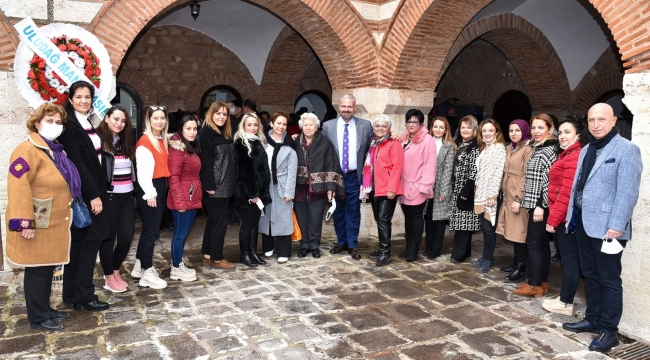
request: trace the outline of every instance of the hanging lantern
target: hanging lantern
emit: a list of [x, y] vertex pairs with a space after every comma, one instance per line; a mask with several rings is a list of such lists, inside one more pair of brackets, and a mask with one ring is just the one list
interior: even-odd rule
[[197, 1], [198, 0], [194, 0], [192, 4], [190, 5], [191, 11], [191, 15], [193, 18], [195, 22], [198, 17], [200, 13], [200, 7], [201, 7]]

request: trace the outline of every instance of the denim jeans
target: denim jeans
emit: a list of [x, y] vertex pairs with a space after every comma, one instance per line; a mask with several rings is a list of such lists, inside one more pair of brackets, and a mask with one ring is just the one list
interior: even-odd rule
[[171, 210], [172, 214], [174, 226], [174, 233], [171, 245], [172, 260], [173, 266], [178, 266], [183, 260], [183, 252], [186, 238], [189, 233], [194, 222], [197, 210], [187, 210], [183, 212], [180, 212], [176, 210]]
[[576, 237], [576, 233], [566, 234], [566, 229], [565, 224], [563, 221], [556, 229], [556, 236], [559, 249], [561, 253], [562, 273], [562, 283], [560, 295], [560, 300], [564, 303], [572, 304], [579, 284], [579, 267], [578, 250]]

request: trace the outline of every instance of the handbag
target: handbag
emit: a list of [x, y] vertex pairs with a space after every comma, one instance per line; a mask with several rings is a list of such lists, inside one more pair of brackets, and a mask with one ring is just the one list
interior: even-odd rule
[[291, 241], [298, 241], [302, 239], [302, 233], [298, 223], [295, 211], [292, 210], [293, 226], [294, 231], [292, 235], [291, 236]]
[[92, 224], [92, 220], [90, 216], [90, 213], [86, 205], [82, 199], [76, 199], [72, 200], [73, 219], [72, 224], [72, 228], [77, 229], [84, 229]]

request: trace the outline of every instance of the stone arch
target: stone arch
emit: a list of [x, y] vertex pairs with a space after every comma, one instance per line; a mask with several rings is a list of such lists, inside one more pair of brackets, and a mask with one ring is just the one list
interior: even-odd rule
[[297, 92], [295, 95], [296, 98], [306, 91], [316, 90], [327, 96], [331, 103], [332, 97], [332, 89], [327, 78], [327, 76], [322, 66], [316, 57], [312, 57], [304, 72]]
[[0, 10], [0, 22], [4, 25], [0, 27], [0, 71], [13, 71], [13, 68], [15, 53], [19, 42], [16, 34], [13, 28], [11, 28], [7, 19], [2, 10]]
[[491, 96], [485, 105], [485, 111], [491, 116], [492, 116], [495, 103], [499, 98], [507, 92], [513, 90], [520, 91], [528, 96], [525, 89], [522, 85], [522, 82], [512, 77], [507, 77], [503, 79], [505, 80], [495, 83], [486, 93], [491, 95]]
[[237, 90], [243, 99], [252, 99], [259, 103], [259, 87], [251, 80], [234, 73], [219, 72], [205, 75], [189, 87], [188, 91], [185, 97], [185, 102], [195, 104], [197, 100], [202, 98], [205, 92], [216, 85], [227, 85]]
[[[375, 72], [368, 69], [372, 64], [371, 60], [376, 58], [376, 47], [371, 33], [360, 17], [349, 5], [346, 0], [289, 0], [283, 1], [261, 0], [250, 0], [250, 2], [270, 11], [282, 19], [305, 38], [320, 58], [332, 83], [341, 88], [369, 86], [375, 83]], [[100, 11], [93, 21], [90, 29], [106, 46], [116, 71], [132, 42], [153, 18], [173, 8], [187, 3], [191, 0], [163, 0], [159, 1], [137, 0], [115, 0], [107, 3]]]
[[475, 14], [493, 0], [473, 0], [460, 2], [455, 0], [406, 1], [396, 14], [395, 19], [388, 32], [381, 53], [381, 71], [380, 84], [397, 89], [428, 90], [435, 88], [442, 63], [441, 54], [446, 54], [458, 35]]
[[158, 104], [158, 98], [156, 92], [142, 76], [136, 72], [128, 68], [122, 68], [117, 76], [117, 80], [121, 82], [129, 85], [135, 89], [138, 93], [142, 99], [143, 105], [153, 105]]
[[598, 77], [592, 81], [577, 95], [576, 100], [573, 106], [573, 112], [579, 115], [586, 114], [590, 107], [596, 103], [601, 96], [613, 90], [623, 90], [623, 74], [617, 73], [608, 73]]
[[445, 101], [450, 98], [455, 97], [459, 99], [463, 102], [467, 102], [471, 97], [468, 91], [463, 87], [459, 85], [451, 84], [445, 84], [438, 87], [436, 97], [436, 103], [440, 103]]

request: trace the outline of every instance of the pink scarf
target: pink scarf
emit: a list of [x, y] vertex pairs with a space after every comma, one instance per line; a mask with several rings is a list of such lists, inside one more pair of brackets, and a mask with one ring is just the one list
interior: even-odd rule
[[365, 160], [363, 170], [363, 182], [361, 186], [360, 196], [359, 196], [362, 201], [368, 200], [369, 194], [373, 191], [372, 184], [373, 186], [374, 163], [375, 156], [377, 149], [377, 147], [387, 140], [393, 140], [390, 133], [380, 139], [376, 139], [376, 135], [371, 141], [370, 148]]

